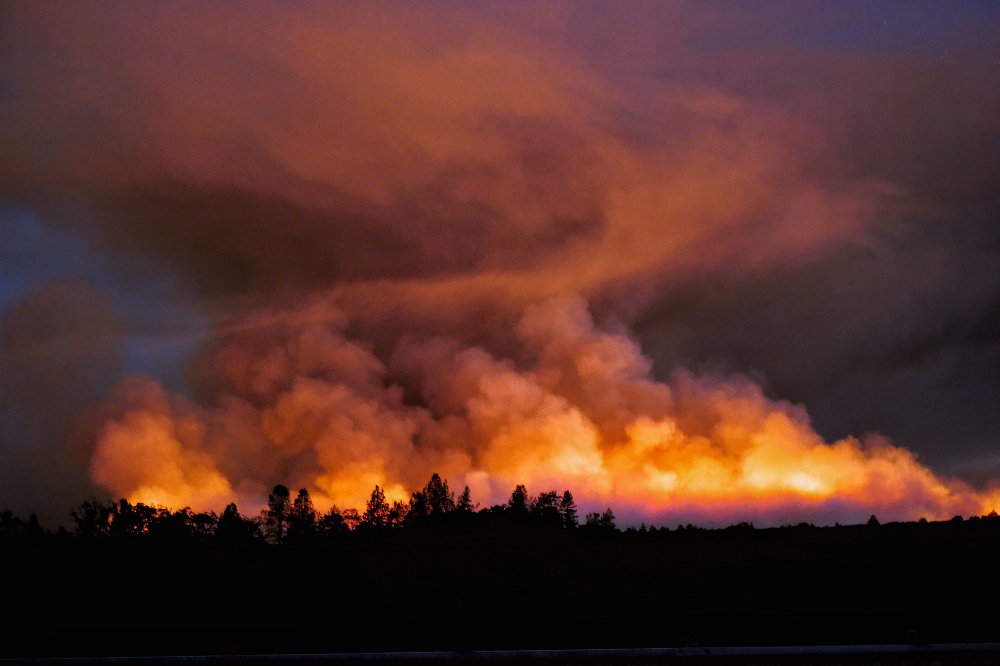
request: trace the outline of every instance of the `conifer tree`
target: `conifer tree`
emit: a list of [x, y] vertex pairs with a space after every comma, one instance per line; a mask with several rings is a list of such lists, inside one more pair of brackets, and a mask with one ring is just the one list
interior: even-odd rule
[[452, 511], [455, 507], [454, 494], [449, 490], [447, 480], [442, 480], [438, 474], [434, 472], [424, 491], [426, 498], [429, 511], [431, 515], [436, 515]]
[[429, 514], [429, 510], [426, 493], [423, 491], [415, 491], [411, 496], [409, 503], [409, 510], [407, 516], [410, 521], [415, 521], [421, 519]]
[[401, 527], [405, 522], [409, 512], [409, 505], [397, 500], [392, 503], [387, 516], [387, 524], [392, 527]]
[[288, 521], [288, 536], [299, 539], [313, 536], [316, 531], [316, 512], [307, 488], [302, 488], [293, 502]]
[[466, 485], [456, 505], [456, 510], [465, 513], [470, 513], [474, 511], [475, 507], [472, 502], [470, 488]]
[[562, 517], [560, 513], [560, 499], [558, 493], [554, 491], [540, 493], [531, 506], [531, 513], [543, 524], [553, 527], [560, 527], [562, 524]]
[[318, 529], [321, 534], [326, 537], [342, 534], [347, 532], [349, 528], [344, 516], [335, 505], [330, 510], [321, 517], [318, 522]]
[[525, 485], [517, 485], [508, 502], [508, 509], [513, 513], [517, 515], [525, 515], [528, 513], [530, 501]]
[[290, 492], [286, 486], [278, 484], [274, 488], [268, 498], [267, 508], [263, 513], [263, 518], [266, 538], [272, 543], [279, 544], [283, 543], [287, 532], [288, 520], [291, 509]]
[[361, 524], [362, 518], [358, 511], [352, 507], [344, 510], [341, 514], [344, 524], [348, 530], [354, 530]]
[[235, 503], [229, 503], [218, 520], [215, 536], [225, 542], [232, 543], [248, 542], [259, 536], [259, 525], [256, 521], [242, 517]]
[[565, 490], [562, 496], [559, 509], [562, 519], [563, 527], [571, 529], [578, 526], [577, 508], [572, 494], [569, 490]]
[[361, 518], [361, 523], [370, 527], [383, 527], [388, 525], [390, 512], [391, 508], [386, 501], [384, 492], [380, 486], [376, 485], [367, 503], [365, 511]]
[[600, 517], [599, 523], [601, 527], [608, 529], [616, 529], [615, 518], [613, 510], [609, 507]]

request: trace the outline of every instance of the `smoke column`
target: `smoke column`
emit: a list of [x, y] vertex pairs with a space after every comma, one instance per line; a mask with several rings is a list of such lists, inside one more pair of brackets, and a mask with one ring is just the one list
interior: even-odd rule
[[253, 505], [275, 478], [315, 490], [318, 506], [362, 506], [374, 483], [382, 484], [389, 498], [404, 500], [436, 470], [458, 485], [467, 484], [481, 503], [502, 503], [517, 482], [538, 490], [571, 487], [586, 507], [614, 506], [634, 520], [721, 522], [750, 519], [765, 524], [801, 520], [858, 521], [872, 513], [889, 518], [939, 517], [985, 512], [992, 501], [959, 482], [940, 479], [908, 452], [876, 436], [827, 443], [811, 429], [805, 408], [766, 398], [760, 387], [747, 378], [707, 376], [678, 371], [669, 383], [650, 378], [650, 363], [627, 335], [596, 328], [582, 298], [566, 295], [529, 306], [514, 327], [520, 361], [444, 336], [400, 339], [386, 362], [374, 355], [372, 343], [351, 339], [345, 332], [347, 317], [324, 298], [297, 310], [265, 313], [228, 332], [208, 361], [221, 384], [212, 398], [199, 405], [166, 392], [151, 379], [135, 378], [124, 384], [116, 415], [103, 426], [91, 467], [95, 481], [130, 500], [172, 506], [216, 506], [237, 496]]
[[[654, 367], [673, 342], [638, 334], [643, 319], [686, 323], [663, 303], [712, 302], [712, 285], [743, 285], [808, 266], [821, 275], [816, 284], [850, 283], [836, 257], [913, 246], [907, 275], [883, 290], [890, 295], [923, 284], [913, 277], [946, 263], [914, 228], [944, 210], [941, 202], [994, 191], [986, 167], [958, 176], [914, 171], [913, 134], [928, 135], [917, 109], [936, 123], [942, 109], [962, 116], [920, 146], [934, 155], [997, 133], [999, 100], [987, 33], [974, 29], [961, 40], [974, 56], [937, 63], [851, 49], [760, 46], [744, 39], [745, 12], [676, 4], [638, 8], [631, 19], [573, 3], [506, 9], [486, 6], [376, 7], [203, 4], [196, 13], [179, 5], [75, 4], [55, 8], [14, 4], [1, 10], [0, 196], [30, 210], [52, 228], [77, 237], [119, 273], [112, 290], [127, 292], [135, 276], [167, 285], [169, 308], [139, 303], [102, 345], [79, 345], [82, 366], [108, 359], [75, 408], [92, 424], [90, 441], [52, 469], [83, 469], [101, 490], [136, 501], [219, 510], [229, 500], [253, 507], [276, 482], [312, 490], [319, 506], [359, 506], [377, 482], [391, 499], [405, 499], [435, 471], [485, 504], [503, 501], [518, 482], [533, 492], [569, 488], [588, 510], [611, 506], [634, 522], [825, 522], [979, 514], [996, 506], [991, 493], [936, 474], [907, 450], [874, 433], [827, 442], [813, 427], [805, 406], [781, 401], [760, 379], [699, 363]], [[132, 319], [171, 325], [178, 313], [197, 314], [209, 327], [191, 334], [189, 358], [170, 376], [121, 375], [121, 349]], [[815, 339], [815, 347], [891, 336], [860, 303]], [[997, 278], [983, 257], [966, 263], [965, 298], [940, 299], [980, 317]], [[734, 323], [704, 323], [696, 334], [737, 341], [777, 316], [763, 310]], [[835, 17], [805, 12], [802, 23], [817, 31]], [[779, 357], [790, 340], [766, 340], [758, 346]], [[796, 340], [796, 350], [808, 375], [810, 341]], [[870, 109], [867, 99], [893, 100], [904, 91], [908, 102]]]

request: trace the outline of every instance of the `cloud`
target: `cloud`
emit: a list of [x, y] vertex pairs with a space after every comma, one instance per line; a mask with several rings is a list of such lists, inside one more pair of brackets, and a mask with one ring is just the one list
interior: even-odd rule
[[[917, 385], [928, 386], [929, 370], [910, 364], [903, 350], [959, 348], [964, 368], [981, 368], [966, 384], [982, 406], [995, 398], [993, 338], [974, 333], [995, 307], [995, 174], [998, 92], [993, 45], [975, 21], [945, 21], [947, 36], [930, 48], [907, 32], [884, 36], [875, 10], [746, 8], [653, 3], [624, 13], [597, 5], [364, 7], [205, 4], [195, 13], [176, 6], [76, 5], [53, 11], [26, 6], [4, 8], [0, 110], [0, 193], [83, 238], [107, 257], [127, 256], [180, 285], [174, 304], [215, 320], [193, 367], [188, 396], [166, 395], [159, 411], [124, 395], [100, 435], [95, 477], [115, 493], [137, 493], [143, 473], [115, 469], [114, 451], [146, 436], [163, 455], [182, 456], [176, 471], [192, 498], [227, 492], [250, 497], [279, 479], [321, 487], [329, 501], [352, 502], [377, 478], [401, 494], [436, 468], [494, 495], [513, 480], [579, 482], [594, 500], [616, 498], [653, 512], [643, 493], [669, 486], [663, 468], [635, 471], [640, 449], [679, 465], [700, 450], [705, 467], [684, 478], [718, 478], [775, 510], [804, 515], [840, 501], [848, 514], [868, 500], [804, 496], [807, 478], [765, 498], [753, 494], [754, 473], [714, 464], [708, 453], [727, 444], [702, 420], [685, 428], [678, 390], [760, 413], [753, 440], [807, 442], [809, 451], [839, 450], [838, 465], [868, 470], [884, 463], [911, 483], [912, 510], [975, 505], [969, 494], [886, 448], [844, 435], [884, 427], [899, 402], [883, 367], [917, 367]], [[817, 405], [819, 435], [802, 414], [750, 387], [745, 401], [705, 387], [730, 370], [754, 374], [780, 395]], [[900, 428], [941, 462], [950, 455], [938, 442], [956, 428], [946, 422], [938, 429]], [[994, 426], [969, 412], [965, 452], [979, 451]], [[169, 427], [181, 411], [206, 427], [205, 444], [187, 440]], [[721, 458], [784, 465], [768, 444]], [[726, 370], [669, 380], [677, 366], [714, 366]], [[852, 419], [861, 403], [880, 406], [864, 424]], [[685, 455], [663, 453], [676, 436]], [[937, 19], [912, 9], [915, 26]]]
[[[272, 9], [254, 12], [218, 5], [196, 18], [175, 8], [69, 8], [53, 15], [22, 7], [11, 16], [18, 29], [7, 48], [13, 101], [4, 106], [9, 154], [0, 182], [9, 194], [32, 188], [86, 199], [99, 211], [88, 229], [116, 248], [139, 249], [191, 274], [201, 290], [268, 289], [287, 283], [327, 284], [331, 281], [485, 279], [534, 290], [546, 283], [585, 291], [662, 271], [703, 268], [721, 261], [751, 263], [807, 253], [860, 233], [877, 191], [863, 181], [824, 188], [801, 174], [819, 138], [806, 122], [770, 102], [708, 89], [657, 85], [640, 99], [569, 52], [560, 52], [539, 37], [458, 13], [419, 14], [314, 7], [295, 17]], [[625, 133], [644, 123], [655, 139], [638, 143]]]
[[108, 295], [81, 283], [51, 282], [13, 300], [0, 316], [0, 455], [4, 463], [0, 468], [4, 505], [25, 514], [36, 511], [43, 519], [64, 518], [71, 506], [97, 490], [86, 474], [90, 452], [86, 434], [98, 415], [97, 411], [123, 368], [123, 340], [117, 318]]
[[315, 490], [317, 506], [359, 506], [376, 482], [397, 500], [435, 471], [475, 488], [482, 503], [502, 503], [516, 483], [527, 483], [534, 491], [570, 487], [586, 509], [617, 504], [630, 519], [713, 522], [861, 521], [873, 512], [885, 518], [943, 517], [987, 511], [993, 500], [958, 481], [940, 478], [908, 452], [877, 436], [827, 442], [812, 429], [805, 408], [766, 398], [759, 385], [744, 377], [679, 373], [667, 384], [649, 376], [650, 362], [627, 335], [596, 327], [580, 297], [565, 295], [530, 306], [515, 329], [522, 345], [522, 361], [498, 358], [485, 349], [438, 337], [405, 341], [385, 366], [362, 344], [345, 337], [341, 314], [317, 304], [260, 319], [271, 322], [231, 333], [216, 355], [230, 371], [207, 406], [196, 407], [179, 397], [170, 398], [150, 379], [126, 384], [117, 413], [102, 430], [93, 463], [94, 479], [135, 502], [202, 503], [236, 495], [252, 505], [276, 477]]

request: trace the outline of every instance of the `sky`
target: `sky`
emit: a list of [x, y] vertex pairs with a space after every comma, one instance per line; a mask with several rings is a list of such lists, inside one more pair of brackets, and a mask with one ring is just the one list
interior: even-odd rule
[[0, 4], [0, 505], [58, 523], [82, 498], [106, 497], [219, 510], [230, 500], [253, 508], [276, 482], [310, 489], [321, 508], [360, 506], [376, 482], [401, 501], [437, 471], [485, 505], [503, 501], [517, 482], [535, 492], [569, 487], [585, 510], [613, 506], [627, 521], [773, 524], [966, 515], [988, 511], [1000, 496], [1000, 182], [1000, 8], [994, 2], [602, 2], [353, 4], [347, 3], [96, 3]]

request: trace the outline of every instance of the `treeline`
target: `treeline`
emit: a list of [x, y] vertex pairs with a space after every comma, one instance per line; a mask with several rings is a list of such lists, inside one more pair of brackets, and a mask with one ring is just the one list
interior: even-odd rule
[[[549, 491], [530, 497], [524, 485], [517, 485], [506, 503], [482, 509], [472, 501], [470, 489], [466, 486], [458, 498], [445, 480], [435, 473], [423, 488], [413, 493], [408, 502], [387, 502], [383, 488], [376, 484], [363, 511], [333, 508], [321, 515], [316, 512], [307, 489], [300, 489], [292, 500], [288, 487], [277, 485], [268, 497], [267, 507], [256, 520], [243, 519], [241, 531], [255, 533], [274, 544], [342, 535], [354, 531], [379, 530], [394, 530], [427, 526], [466, 528], [488, 525], [519, 524], [544, 529], [574, 529], [580, 525], [576, 503], [570, 491]], [[582, 527], [589, 529], [616, 529], [613, 511], [609, 507], [605, 512], [586, 514]], [[229, 504], [220, 521], [220, 528], [235, 526], [238, 515], [235, 505]]]
[[3, 591], [15, 617], [0, 633], [0, 657], [159, 654], [327, 653], [332, 651], [602, 647], [704, 644], [797, 644], [995, 641], [1000, 637], [994, 616], [981, 611], [983, 601], [1000, 598], [995, 556], [1000, 552], [1000, 517], [995, 515], [947, 520], [818, 527], [806, 523], [762, 530], [746, 522], [724, 528], [616, 526], [614, 512], [580, 513], [571, 492], [548, 491], [532, 496], [520, 485], [499, 505], [480, 508], [466, 488], [456, 493], [436, 474], [405, 502], [391, 502], [377, 486], [360, 509], [317, 511], [307, 491], [275, 486], [260, 512], [245, 516], [232, 504], [219, 514], [158, 508], [126, 501], [87, 501], [75, 508], [68, 528], [49, 532], [34, 519], [0, 513], [0, 567], [6, 574]]
[[[177, 510], [120, 500], [114, 501], [87, 500], [71, 511], [72, 531], [61, 527], [55, 533], [44, 530], [34, 514], [22, 520], [7, 509], [0, 513], [0, 535], [7, 537], [53, 535], [84, 540], [121, 537], [176, 541], [216, 541], [233, 544], [275, 544], [318, 542], [344, 538], [353, 533], [423, 529], [482, 532], [516, 527], [541, 533], [576, 529], [597, 533], [619, 532], [612, 509], [588, 513], [581, 520], [571, 491], [546, 491], [532, 497], [523, 485], [517, 485], [506, 503], [485, 508], [473, 502], [468, 485], [458, 496], [449, 488], [448, 481], [435, 472], [424, 487], [412, 494], [408, 502], [387, 501], [384, 490], [376, 484], [362, 512], [353, 508], [342, 510], [335, 506], [324, 513], [317, 511], [307, 489], [301, 488], [293, 498], [288, 487], [278, 484], [268, 496], [265, 509], [258, 515], [242, 515], [235, 503], [228, 504], [220, 515], [213, 512], [195, 512], [187, 507]], [[751, 523], [742, 522], [720, 530], [708, 530], [690, 525], [680, 525], [675, 529], [640, 526], [624, 529], [625, 534], [654, 534], [658, 532], [694, 533], [708, 531], [731, 533], [755, 529]], [[987, 516], [968, 518], [970, 524], [983, 520], [1000, 523], [994, 510]], [[802, 523], [781, 528], [800, 530], [814, 528], [811, 524]], [[865, 525], [870, 528], [880, 526], [874, 514]], [[953, 525], [965, 521], [960, 515], [949, 521]], [[923, 519], [911, 525], [928, 523]]]
[[[586, 514], [581, 522], [573, 495], [569, 490], [543, 492], [535, 496], [529, 495], [524, 485], [517, 485], [506, 503], [485, 508], [473, 502], [468, 486], [457, 496], [449, 487], [448, 481], [435, 472], [424, 487], [412, 494], [408, 502], [388, 502], [381, 486], [375, 485], [363, 510], [331, 508], [323, 514], [316, 510], [308, 489], [302, 487], [293, 498], [287, 485], [276, 485], [267, 498], [266, 508], [257, 515], [242, 515], [235, 503], [229, 503], [222, 512], [196, 512], [187, 507], [176, 510], [120, 499], [116, 501], [86, 500], [71, 511], [72, 529], [59, 528], [58, 534], [86, 539], [113, 537], [149, 537], [153, 539], [216, 539], [227, 542], [256, 542], [279, 544], [337, 538], [355, 532], [374, 530], [396, 530], [426, 526], [461, 528], [519, 525], [546, 530], [575, 528], [617, 530], [612, 509]], [[23, 520], [7, 510], [0, 512], [0, 534], [45, 534], [35, 515]]]

